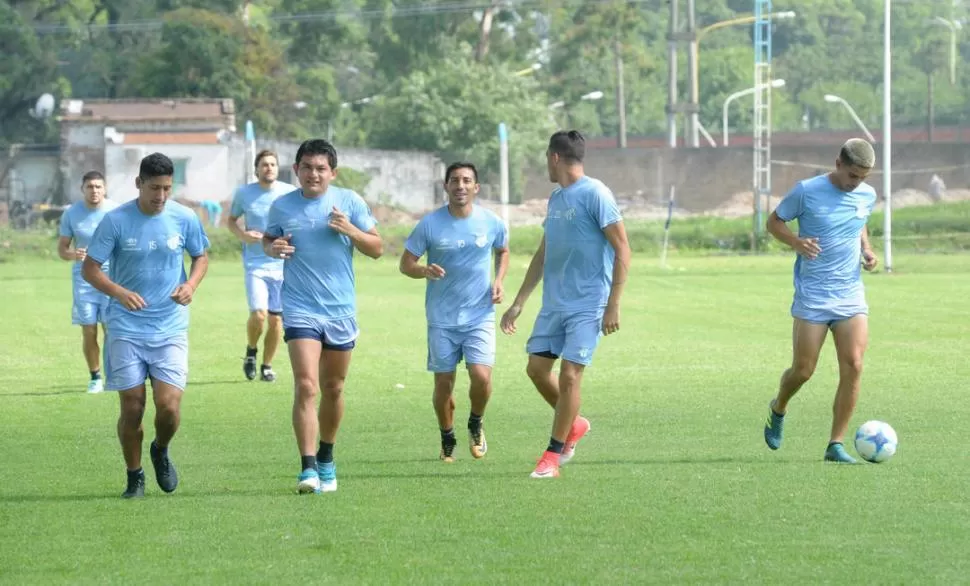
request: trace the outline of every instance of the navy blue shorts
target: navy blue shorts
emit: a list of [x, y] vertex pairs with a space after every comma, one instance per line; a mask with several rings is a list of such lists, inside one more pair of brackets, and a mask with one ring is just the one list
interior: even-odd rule
[[349, 318], [340, 320], [328, 321], [321, 321], [315, 324], [308, 323], [295, 326], [284, 326], [284, 341], [288, 342], [297, 339], [310, 339], [320, 341], [324, 350], [347, 351], [354, 349], [359, 331], [355, 319]]

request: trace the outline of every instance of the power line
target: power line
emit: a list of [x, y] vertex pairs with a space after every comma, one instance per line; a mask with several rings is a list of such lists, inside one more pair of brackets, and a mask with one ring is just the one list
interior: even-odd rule
[[[112, 24], [90, 24], [77, 26], [73, 25], [36, 23], [25, 26], [0, 25], [0, 30], [18, 30], [30, 27], [38, 35], [65, 33], [73, 33], [83, 31], [116, 33], [146, 31], [161, 29], [167, 21], [160, 18], [142, 20], [136, 20]], [[334, 10], [292, 14], [270, 15], [267, 20], [279, 23], [305, 23], [334, 22], [340, 19], [377, 20], [388, 16], [384, 9], [361, 9], [357, 10], [339, 9]], [[438, 4], [427, 4], [392, 8], [389, 18], [402, 18], [476, 11], [494, 7], [492, 3], [483, 4], [480, 0], [476, 2], [457, 2]], [[513, 0], [502, 8], [511, 9], [541, 7], [548, 3], [538, 0]], [[595, 5], [611, 3], [616, 0], [587, 0], [581, 5]], [[648, 4], [656, 2], [656, 0], [625, 0], [624, 4]]]

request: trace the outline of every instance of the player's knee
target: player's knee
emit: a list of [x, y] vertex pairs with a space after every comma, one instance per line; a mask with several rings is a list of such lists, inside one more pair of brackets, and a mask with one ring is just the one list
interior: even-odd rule
[[295, 392], [298, 398], [301, 398], [305, 400], [314, 399], [316, 398], [318, 390], [317, 380], [310, 376], [302, 375], [295, 376]]
[[848, 356], [840, 357], [840, 370], [843, 376], [853, 377], [857, 378], [861, 376], [863, 369], [863, 356], [860, 354], [854, 354]]
[[264, 310], [253, 310], [251, 313], [251, 319], [261, 324], [264, 323], [267, 318], [267, 312]]
[[796, 361], [790, 370], [789, 377], [800, 383], [806, 382], [813, 376], [816, 364], [808, 361]]
[[542, 381], [547, 379], [551, 371], [543, 365], [539, 364], [532, 360], [530, 360], [526, 367], [526, 372], [529, 378], [535, 381]]
[[343, 378], [331, 377], [324, 380], [322, 385], [322, 391], [325, 397], [330, 400], [336, 400], [342, 394], [345, 382]]
[[138, 427], [140, 424], [144, 415], [146, 407], [144, 398], [122, 396], [120, 408], [121, 420], [130, 426]]
[[455, 384], [456, 377], [455, 373], [437, 373], [435, 376], [435, 391], [438, 393], [448, 394], [452, 392]]

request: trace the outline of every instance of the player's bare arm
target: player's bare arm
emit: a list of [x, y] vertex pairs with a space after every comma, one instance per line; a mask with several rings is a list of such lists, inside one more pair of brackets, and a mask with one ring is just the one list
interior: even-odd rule
[[263, 235], [262, 242], [263, 248], [265, 253], [272, 258], [283, 259], [291, 258], [295, 251], [295, 247], [291, 243], [292, 235], [288, 235], [276, 238]]
[[864, 225], [860, 234], [861, 250], [862, 252], [863, 268], [868, 271], [874, 270], [878, 264], [878, 258], [872, 248], [869, 238], [868, 227]]
[[401, 257], [399, 265], [399, 269], [401, 273], [414, 279], [419, 279], [438, 280], [444, 277], [446, 273], [444, 269], [438, 265], [433, 263], [425, 265], [419, 263], [420, 258], [409, 251], [405, 250]]
[[263, 235], [261, 232], [252, 230], [245, 230], [243, 226], [240, 223], [241, 216], [234, 216], [230, 215], [228, 219], [228, 229], [239, 239], [246, 244], [261, 242]]
[[139, 294], [128, 290], [113, 282], [101, 268], [102, 263], [96, 261], [90, 257], [85, 257], [82, 266], [82, 277], [95, 288], [105, 294], [115, 299], [130, 311], [136, 311], [144, 308], [148, 305]]
[[190, 273], [187, 280], [176, 288], [171, 297], [175, 302], [185, 306], [191, 303], [194, 293], [198, 288], [207, 271], [209, 262], [207, 253], [203, 251], [203, 255], [191, 258]]
[[329, 226], [336, 231], [348, 237], [356, 249], [370, 258], [377, 259], [383, 254], [383, 241], [376, 229], [372, 228], [365, 232], [354, 226], [345, 213], [334, 206], [330, 215]]
[[821, 251], [817, 238], [799, 238], [787, 225], [787, 223], [777, 216], [777, 214], [774, 210], [769, 216], [766, 224], [766, 228], [773, 237], [792, 248], [798, 254], [810, 260], [816, 258]]
[[512, 304], [503, 315], [501, 321], [502, 331], [507, 334], [513, 334], [516, 330], [515, 322], [528, 298], [542, 279], [545, 256], [545, 236], [543, 235], [538, 248], [531, 261], [522, 284]]
[[60, 258], [67, 261], [83, 261], [86, 255], [86, 249], [84, 248], [71, 249], [72, 238], [67, 236], [59, 236], [57, 251]]
[[608, 226], [603, 230], [606, 238], [610, 245], [614, 249], [615, 255], [611, 288], [603, 320], [602, 330], [605, 336], [620, 330], [620, 302], [628, 275], [631, 258], [631, 251], [623, 222], [619, 221]]
[[507, 273], [510, 260], [509, 248], [505, 248], [495, 249], [494, 254], [495, 272], [495, 276], [492, 288], [492, 300], [493, 304], [498, 304], [502, 302], [504, 298], [504, 279]]

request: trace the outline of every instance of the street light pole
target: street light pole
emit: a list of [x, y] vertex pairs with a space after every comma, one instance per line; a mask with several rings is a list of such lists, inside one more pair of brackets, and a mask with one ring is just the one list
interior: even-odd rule
[[885, 203], [884, 208], [884, 265], [887, 272], [892, 272], [893, 268], [892, 259], [891, 222], [892, 206], [892, 164], [891, 87], [891, 0], [884, 0], [883, 77], [883, 195]]
[[950, 84], [955, 86], [956, 76], [956, 63], [957, 41], [957, 32], [963, 27], [959, 21], [947, 19], [940, 16], [937, 16], [932, 19], [932, 23], [947, 27], [950, 32], [949, 67]]
[[845, 107], [858, 126], [863, 131], [870, 142], [876, 142], [875, 138], [868, 129], [848, 102], [842, 98], [838, 96], [830, 94], [826, 94], [824, 97], [825, 101], [831, 103], [839, 103]]
[[[728, 146], [729, 142], [728, 118], [729, 106], [734, 100], [754, 93], [762, 89], [762, 86], [756, 86], [733, 93], [725, 99], [722, 109], [722, 146]], [[783, 87], [786, 83], [784, 79], [776, 79], [771, 82], [770, 87], [775, 88]]]

